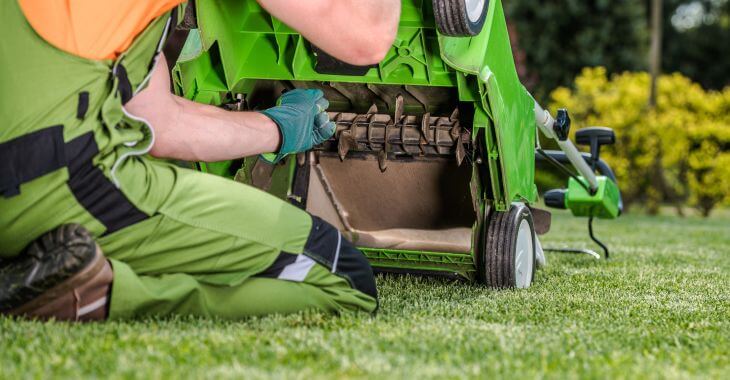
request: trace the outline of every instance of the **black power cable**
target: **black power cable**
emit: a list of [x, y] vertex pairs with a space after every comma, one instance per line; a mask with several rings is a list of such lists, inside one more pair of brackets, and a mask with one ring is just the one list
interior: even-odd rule
[[584, 254], [589, 255], [596, 259], [596, 260], [600, 260], [601, 256], [594, 251], [586, 249], [581, 249], [559, 248], [544, 248], [543, 251], [546, 252], [561, 253], [580, 254]]
[[[586, 249], [564, 248], [544, 248], [543, 251], [546, 252], [562, 253], [581, 254], [586, 254], [591, 256], [596, 259], [600, 259], [600, 255], [594, 251]], [[604, 258], [609, 260], [610, 256], [608, 247], [598, 239], [595, 237], [593, 229], [593, 223], [594, 217], [590, 216], [588, 221], [588, 225], [589, 235], [592, 241], [594, 242], [602, 248], [604, 252]]]
[[593, 225], [594, 216], [590, 215], [588, 223], [589, 235], [592, 240], [603, 249], [605, 259], [609, 259], [609, 251], [608, 247], [594, 236]]

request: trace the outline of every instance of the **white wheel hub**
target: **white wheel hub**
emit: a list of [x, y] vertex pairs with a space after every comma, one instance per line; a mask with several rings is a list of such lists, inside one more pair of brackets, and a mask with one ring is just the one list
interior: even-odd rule
[[534, 268], [534, 255], [533, 232], [527, 220], [523, 219], [520, 223], [517, 235], [517, 240], [515, 246], [515, 284], [516, 288], [528, 288], [531, 284]]
[[465, 4], [468, 18], [471, 22], [475, 23], [479, 21], [483, 12], [485, 6], [486, 0], [465, 0]]

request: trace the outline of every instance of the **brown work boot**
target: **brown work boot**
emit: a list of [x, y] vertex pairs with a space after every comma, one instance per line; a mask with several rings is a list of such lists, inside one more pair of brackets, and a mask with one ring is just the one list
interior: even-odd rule
[[32, 243], [16, 258], [0, 263], [0, 313], [44, 320], [53, 318], [62, 321], [97, 321], [106, 319], [108, 314], [109, 292], [113, 278], [112, 268], [87, 230], [79, 225], [65, 225], [42, 236]]

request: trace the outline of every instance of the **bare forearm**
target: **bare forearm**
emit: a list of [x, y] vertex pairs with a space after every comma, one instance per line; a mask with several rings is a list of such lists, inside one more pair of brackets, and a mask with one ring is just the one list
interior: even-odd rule
[[278, 126], [269, 118], [262, 114], [250, 112], [232, 112], [213, 106], [196, 103], [174, 95], [169, 92], [170, 85], [165, 58], [163, 56], [154, 71], [148, 87], [133, 98], [125, 107], [129, 112], [148, 121], [155, 131], [156, 139], [150, 154], [157, 157], [194, 161], [212, 162], [235, 159], [264, 153], [275, 152], [279, 146], [281, 138]]
[[153, 156], [193, 161], [202, 161], [211, 162], [227, 160], [256, 155], [276, 151], [280, 142], [280, 136], [279, 129], [273, 121], [263, 114], [252, 112], [231, 112], [215, 107], [192, 102], [179, 97], [174, 97], [176, 115], [167, 121], [168, 127], [157, 129], [157, 142], [151, 152]]
[[365, 65], [376, 63], [383, 59], [395, 37], [400, 17], [401, 0], [309, 0], [305, 1], [291, 0], [259, 0], [260, 4], [272, 14], [301, 33], [311, 42], [336, 57], [352, 64]]

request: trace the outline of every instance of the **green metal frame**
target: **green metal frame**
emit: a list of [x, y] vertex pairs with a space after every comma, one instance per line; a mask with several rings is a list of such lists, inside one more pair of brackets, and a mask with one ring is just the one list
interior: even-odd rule
[[476, 271], [473, 254], [463, 254], [431, 252], [400, 250], [374, 249], [372, 248], [360, 248], [364, 253], [374, 267], [386, 270], [391, 269], [397, 270], [402, 269], [407, 269], [420, 272], [448, 273], [452, 273], [470, 280], [475, 280]]
[[[192, 30], [173, 73], [173, 80], [177, 93], [201, 103], [220, 105], [233, 99], [232, 94], [247, 94], [257, 80], [279, 80], [431, 86], [457, 88], [460, 102], [472, 104], [474, 109], [474, 143], [484, 145], [490, 170], [492, 198], [487, 199], [487, 189], [480, 189], [478, 214], [484, 217], [486, 206], [505, 212], [514, 200], [533, 204], [538, 196], [535, 184], [535, 134], [534, 100], [518, 80], [501, 1], [491, 0], [484, 29], [478, 36], [459, 38], [439, 35], [435, 26], [431, 0], [403, 0], [401, 18], [396, 40], [384, 60], [361, 77], [319, 74], [314, 70], [316, 59], [309, 44], [302, 36], [264, 11], [256, 1], [196, 0], [199, 30]], [[474, 278], [474, 255], [448, 253], [363, 249], [376, 267], [428, 271], [444, 271], [456, 273], [470, 280]], [[200, 163], [200, 169], [214, 174], [231, 176], [232, 162]], [[290, 159], [288, 171], [295, 163]]]

